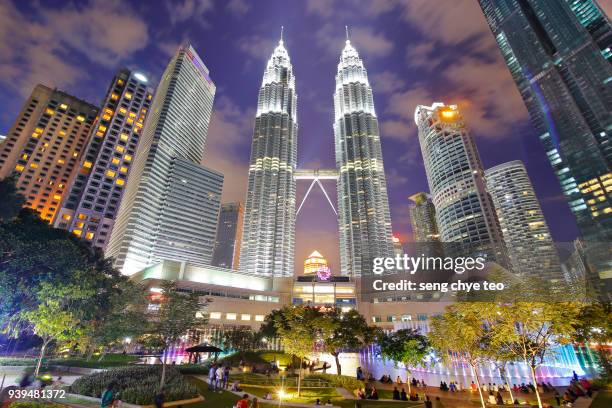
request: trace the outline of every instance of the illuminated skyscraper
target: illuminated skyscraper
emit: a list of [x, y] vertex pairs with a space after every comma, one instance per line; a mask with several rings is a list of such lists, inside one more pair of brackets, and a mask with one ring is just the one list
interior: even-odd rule
[[544, 277], [548, 280], [559, 280], [563, 278], [561, 270], [559, 257], [546, 222], [525, 167], [521, 161], [510, 161], [485, 170], [485, 174], [488, 190], [493, 200], [513, 271], [520, 275], [534, 275]]
[[439, 234], [435, 215], [436, 211], [430, 195], [424, 192], [420, 192], [410, 197], [410, 200], [414, 203], [409, 206], [409, 212], [414, 241], [422, 243], [439, 241]]
[[130, 275], [162, 260], [184, 261], [198, 265], [209, 265], [212, 257], [223, 179], [223, 175], [203, 167], [199, 164], [202, 159], [215, 93], [215, 87], [204, 64], [191, 46], [180, 47], [170, 62], [162, 76], [150, 109], [149, 117], [145, 123], [125, 192], [107, 248], [106, 255], [115, 258], [115, 266], [121, 269], [124, 274]]
[[392, 238], [392, 230], [377, 117], [375, 112], [372, 89], [369, 83], [366, 69], [356, 50], [347, 38], [338, 66], [334, 96], [335, 120], [334, 125], [336, 165], [339, 171], [338, 188], [338, 215], [339, 219], [341, 272], [344, 275], [359, 276], [371, 273], [373, 257], [392, 257], [394, 253]]
[[297, 160], [297, 95], [295, 91], [295, 79], [290, 59], [282, 38], [267, 63], [259, 93], [252, 144], [242, 240], [240, 254], [240, 270], [250, 274], [270, 276], [292, 276], [294, 272], [295, 196], [295, 181], [293, 176]]
[[445, 244], [445, 254], [449, 243], [464, 245], [474, 251], [484, 249], [502, 265], [506, 265], [506, 257], [502, 234], [491, 196], [487, 192], [484, 175], [484, 171], [476, 145], [468, 130], [460, 113], [455, 105], [448, 106], [441, 103], [435, 103], [431, 106], [417, 106], [415, 113], [415, 121], [418, 127], [419, 139], [428, 181], [436, 214], [436, 220], [440, 235], [440, 241]]
[[235, 270], [238, 270], [243, 221], [244, 212], [242, 204], [239, 202], [222, 204], [217, 227], [216, 238], [212, 261], [211, 265]]
[[76, 173], [79, 161], [88, 142], [91, 129], [98, 113], [98, 107], [58, 90], [49, 88], [43, 85], [37, 85], [23, 107], [17, 119], [11, 128], [4, 143], [0, 144], [0, 178], [4, 178], [14, 172], [18, 173], [17, 182], [17, 190], [27, 198], [25, 206], [36, 210], [45, 221], [52, 223], [68, 190], [67, 189]]
[[69, 192], [55, 221], [55, 226], [72, 231], [75, 235], [91, 241], [94, 246], [104, 249], [108, 241], [121, 200], [145, 118], [150, 107], [153, 90], [147, 86], [147, 78], [140, 74], [123, 68], [113, 79], [104, 100], [100, 116], [94, 126], [89, 143], [79, 164], [78, 172], [70, 186]]
[[598, 247], [588, 257], [595, 271], [612, 286], [612, 259], [609, 254], [612, 237], [612, 87], [612, 70], [610, 46], [612, 42], [612, 27], [609, 19], [593, 0], [479, 0], [481, 7], [530, 115], [533, 124], [559, 181], [571, 210], [574, 214], [587, 249]]

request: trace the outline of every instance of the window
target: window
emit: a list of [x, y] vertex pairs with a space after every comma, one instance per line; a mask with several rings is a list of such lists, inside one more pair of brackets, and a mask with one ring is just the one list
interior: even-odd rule
[[209, 317], [211, 318], [209, 319], [221, 319], [221, 313], [219, 312], [211, 312]]
[[251, 315], [249, 314], [242, 314], [241, 316], [241, 320], [244, 321], [250, 321], [251, 319]]
[[229, 320], [236, 320], [237, 316], [236, 313], [226, 313], [226, 319]]
[[255, 315], [255, 321], [259, 322], [263, 322], [265, 318], [265, 316], [263, 315]]

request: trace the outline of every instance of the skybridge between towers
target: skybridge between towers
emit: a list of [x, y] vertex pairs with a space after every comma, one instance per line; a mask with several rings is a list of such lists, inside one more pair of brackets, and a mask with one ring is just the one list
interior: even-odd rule
[[311, 183], [298, 208], [296, 212], [296, 218], [315, 184], [316, 184], [320, 187], [332, 209], [334, 214], [338, 215], [337, 211], [333, 204], [333, 203], [320, 180], [332, 180], [337, 181], [339, 176], [338, 169], [297, 169], [294, 173], [294, 178], [296, 181], [301, 180], [311, 180]]

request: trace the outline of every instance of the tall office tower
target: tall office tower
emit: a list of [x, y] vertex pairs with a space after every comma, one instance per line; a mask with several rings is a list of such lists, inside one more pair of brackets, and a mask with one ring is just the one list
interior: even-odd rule
[[523, 275], [541, 276], [549, 280], [559, 280], [563, 278], [561, 270], [559, 257], [546, 222], [525, 167], [521, 161], [510, 161], [485, 170], [485, 174], [488, 190], [493, 200], [502, 231], [512, 269], [516, 274]]
[[595, 0], [564, 0], [568, 5], [577, 18], [580, 23], [588, 32], [598, 46], [603, 55], [608, 61], [612, 61], [612, 26], [609, 21], [608, 17]]
[[242, 204], [239, 202], [234, 202], [221, 205], [212, 260], [212, 265], [225, 268], [236, 270], [238, 269], [239, 262], [243, 220], [244, 213]]
[[281, 38], [267, 63], [259, 93], [252, 145], [240, 261], [240, 269], [246, 273], [269, 276], [292, 276], [294, 272], [295, 210], [295, 182], [293, 175], [297, 161], [297, 95], [295, 91], [295, 79], [289, 56]]
[[403, 256], [404, 252], [404, 250], [402, 244], [402, 243], [399, 237], [393, 236], [392, 238], [394, 253], [395, 256], [400, 255], [398, 256]]
[[441, 239], [447, 253], [449, 242], [460, 251], [464, 251], [462, 245], [472, 250], [486, 249], [488, 254], [503, 265], [507, 265], [502, 233], [491, 197], [487, 191], [482, 163], [476, 145], [465, 124], [462, 116], [455, 105], [448, 106], [441, 103], [435, 103], [431, 106], [416, 106], [415, 119], [418, 127], [419, 139], [429, 186], [436, 212], [436, 219]]
[[98, 107], [56, 89], [51, 89], [43, 85], [37, 85], [23, 107], [17, 119], [9, 131], [6, 141], [0, 145], [0, 178], [5, 178], [14, 172], [18, 173], [17, 182], [18, 191], [27, 199], [25, 206], [36, 210], [45, 221], [52, 223], [67, 192], [68, 187], [78, 168], [78, 164], [90, 136], [90, 131], [98, 113]]
[[366, 69], [356, 50], [351, 44], [347, 33], [347, 39], [339, 61], [334, 96], [335, 120], [334, 125], [336, 165], [339, 171], [338, 188], [341, 274], [345, 275], [358, 276], [371, 274], [373, 257], [394, 257], [390, 214], [377, 117], [375, 112], [372, 89], [369, 83]]
[[612, 286], [612, 259], [609, 254], [612, 237], [612, 174], [610, 168], [612, 160], [612, 80], [612, 65], [609, 60], [610, 48], [604, 45], [612, 39], [610, 22], [593, 0], [478, 0], [523, 99], [535, 128], [563, 190], [587, 247], [596, 248], [589, 257], [594, 270]]
[[107, 257], [115, 257], [115, 266], [121, 269], [124, 274], [130, 275], [148, 266], [164, 260], [186, 261], [198, 265], [211, 264], [223, 179], [223, 175], [203, 167], [199, 164], [202, 159], [215, 93], [215, 86], [209, 76], [209, 71], [191, 46], [184, 46], [179, 49], [163, 73], [145, 123], [124, 194], [106, 252]]
[[55, 222], [56, 227], [67, 229], [77, 236], [87, 239], [96, 247], [104, 249], [108, 241], [121, 200], [146, 115], [150, 107], [153, 90], [147, 87], [147, 78], [141, 74], [123, 68], [113, 79], [109, 87], [101, 108], [101, 114], [94, 126], [89, 143], [79, 164], [79, 169], [69, 189]]
[[433, 242], [439, 241], [439, 234], [435, 216], [436, 214], [435, 208], [430, 195], [424, 192], [419, 192], [408, 198], [413, 202], [409, 207], [410, 220], [414, 239], [416, 243]]

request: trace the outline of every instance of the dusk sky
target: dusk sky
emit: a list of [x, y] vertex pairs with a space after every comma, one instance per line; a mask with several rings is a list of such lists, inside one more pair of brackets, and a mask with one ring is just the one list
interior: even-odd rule
[[[475, 138], [485, 167], [516, 159], [525, 162], [555, 241], [569, 241], [577, 237], [577, 228], [541, 146], [529, 121], [526, 111], [476, 0], [339, 1], [325, 0], [293, 1], [202, 0], [154, 1], [0, 1], [0, 134], [7, 133], [26, 98], [37, 83], [55, 87], [98, 105], [116, 71], [123, 65], [146, 73], [154, 86], [179, 44], [190, 41], [210, 71], [217, 88], [214, 112], [207, 140], [204, 164], [225, 174], [223, 201], [244, 201], [255, 109], [264, 67], [279, 38], [281, 25], [285, 26], [284, 39], [294, 67], [298, 98], [298, 168], [335, 168], [332, 125], [334, 80], [339, 56], [345, 40], [345, 25], [349, 26], [351, 39], [364, 61], [373, 89], [377, 115], [379, 120], [394, 232], [409, 240], [408, 196], [428, 189], [413, 116], [416, 105], [437, 102], [459, 105]], [[309, 253], [316, 249], [329, 259], [334, 273], [339, 265], [337, 220], [319, 189], [314, 189], [296, 222], [296, 271]], [[298, 183], [298, 205], [307, 187], [308, 182]], [[601, 0], [601, 4], [610, 16], [612, 0]], [[335, 200], [335, 184], [327, 182], [326, 187]]]

